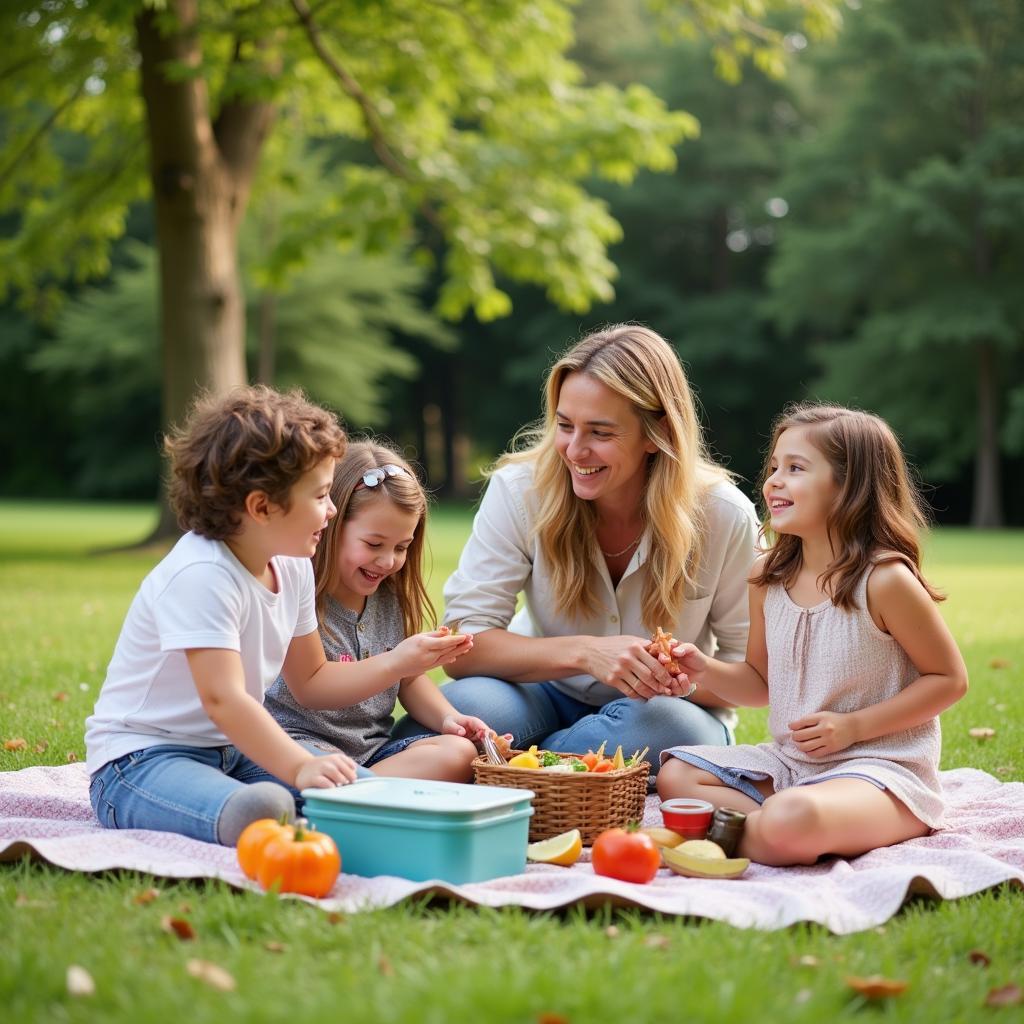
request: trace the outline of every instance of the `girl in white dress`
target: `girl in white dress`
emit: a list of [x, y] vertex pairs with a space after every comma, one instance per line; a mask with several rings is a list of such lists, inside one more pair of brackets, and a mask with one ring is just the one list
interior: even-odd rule
[[850, 857], [925, 834], [942, 825], [943, 801], [938, 775], [940, 740], [938, 715], [965, 694], [968, 684], [964, 661], [935, 604], [942, 598], [921, 575], [918, 531], [925, 523], [919, 497], [894, 434], [880, 417], [839, 407], [807, 404], [789, 408], [776, 423], [762, 490], [766, 508], [765, 534], [775, 542], [756, 564], [749, 590], [751, 625], [745, 661], [728, 664], [709, 658], [691, 644], [678, 644], [673, 654], [689, 678], [729, 701], [750, 706], [769, 705], [770, 743], [729, 747], [687, 746], [664, 751], [657, 786], [662, 798], [692, 796], [748, 813], [740, 855], [771, 865], [809, 864], [825, 853]]

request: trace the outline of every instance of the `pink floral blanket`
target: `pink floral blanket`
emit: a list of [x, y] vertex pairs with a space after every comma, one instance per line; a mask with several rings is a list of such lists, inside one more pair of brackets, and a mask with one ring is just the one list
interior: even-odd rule
[[[754, 865], [738, 880], [695, 880], [662, 871], [646, 886], [595, 876], [586, 856], [572, 868], [531, 864], [523, 874], [460, 886], [383, 876], [369, 879], [342, 873], [329, 897], [316, 902], [326, 910], [350, 912], [391, 905], [416, 894], [438, 893], [483, 906], [517, 905], [542, 911], [578, 903], [632, 905], [663, 913], [718, 919], [736, 926], [772, 930], [803, 921], [816, 922], [841, 935], [884, 923], [914, 893], [941, 899], [957, 899], [1009, 881], [1024, 888], [1024, 782], [1003, 783], [974, 768], [941, 773], [949, 804], [948, 827], [934, 835], [875, 851], [850, 861], [835, 859], [810, 867], [780, 869]], [[167, 833], [137, 830], [107, 831], [96, 822], [88, 802], [86, 770], [81, 764], [0, 773], [0, 862], [30, 853], [67, 870], [90, 872], [127, 868], [168, 878], [219, 878], [239, 888], [254, 888], [239, 870], [233, 850]], [[646, 823], [661, 824], [655, 797], [647, 798]]]

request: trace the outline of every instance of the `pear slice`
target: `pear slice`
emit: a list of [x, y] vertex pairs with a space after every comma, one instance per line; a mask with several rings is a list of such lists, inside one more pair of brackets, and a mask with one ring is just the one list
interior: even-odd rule
[[[698, 840], [684, 843], [675, 848], [663, 848], [661, 852], [665, 864], [675, 873], [688, 877], [711, 879], [740, 877], [749, 867], [750, 861], [746, 858], [725, 858], [721, 848], [711, 841]], [[709, 848], [714, 848], [715, 853]]]
[[680, 845], [684, 841], [682, 836], [678, 833], [667, 828], [659, 826], [649, 826], [639, 830], [648, 835], [659, 848], [664, 847], [674, 848]]

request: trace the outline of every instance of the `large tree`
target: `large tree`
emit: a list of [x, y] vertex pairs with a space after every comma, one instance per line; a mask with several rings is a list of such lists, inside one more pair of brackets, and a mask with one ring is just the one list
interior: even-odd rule
[[[123, 230], [127, 204], [149, 193], [154, 206], [159, 256], [163, 422], [179, 421], [198, 387], [219, 391], [244, 381], [244, 300], [238, 264], [238, 237], [257, 171], [275, 127], [307, 136], [348, 136], [365, 141], [366, 159], [335, 166], [332, 199], [288, 224], [277, 243], [299, 260], [329, 240], [374, 250], [425, 235], [444, 259], [440, 311], [455, 318], [471, 308], [481, 320], [505, 314], [510, 302], [493, 275], [541, 284], [559, 306], [580, 310], [611, 295], [612, 266], [604, 249], [620, 232], [604, 205], [578, 184], [592, 174], [626, 182], [641, 168], [664, 170], [674, 166], [674, 145], [696, 129], [692, 117], [671, 112], [645, 87], [584, 86], [566, 52], [572, 41], [572, 11], [568, 0], [394, 0], [356, 4], [346, 0], [252, 3], [248, 0], [9, 0], [0, 16], [4, 52], [0, 72], [7, 145], [0, 171], [0, 210], [14, 215], [15, 229], [0, 243], [0, 287], [15, 287], [36, 309], [48, 310], [68, 276], [79, 279], [106, 271], [109, 245]], [[786, 5], [782, 0], [660, 0], [651, 7], [675, 30], [711, 32], [724, 69], [747, 53], [766, 65], [779, 57], [780, 38], [750, 15]], [[820, 28], [836, 15], [833, 0], [802, 0], [813, 26]]]
[[818, 69], [818, 129], [798, 153], [784, 191], [791, 209], [772, 274], [776, 317], [785, 327], [801, 327], [819, 337], [825, 371], [818, 393], [872, 407], [886, 415], [920, 455], [930, 475], [948, 479], [973, 460], [973, 525], [996, 526], [1003, 522], [1001, 455], [1023, 452], [1019, 411], [1024, 405], [1024, 127], [1024, 10], [1018, 0], [866, 0], [852, 15], [835, 51]]

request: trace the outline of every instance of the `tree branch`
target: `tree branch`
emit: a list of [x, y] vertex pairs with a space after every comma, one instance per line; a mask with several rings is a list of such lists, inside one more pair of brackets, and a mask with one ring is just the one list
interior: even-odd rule
[[305, 0], [291, 0], [291, 4], [301, 23], [316, 54], [341, 85], [343, 89], [359, 106], [370, 137], [371, 145], [383, 165], [396, 175], [407, 180], [412, 180], [412, 174], [393, 153], [387, 141], [380, 116], [372, 102], [356, 80], [334, 57], [328, 50], [322, 40], [319, 28], [313, 19], [313, 14]]
[[0, 172], [0, 192], [5, 187], [19, 163], [32, 151], [50, 130], [63, 112], [75, 102], [84, 90], [85, 80], [83, 79], [68, 98], [55, 108], [31, 136], [20, 150]]
[[[253, 176], [260, 152], [276, 114], [275, 105], [269, 102], [249, 100], [235, 94], [222, 105], [214, 124], [214, 133], [222, 158], [236, 179], [246, 187]], [[243, 56], [240, 38], [236, 43], [232, 64], [239, 66], [254, 63]], [[273, 75], [280, 67], [280, 59], [273, 58], [264, 62], [264, 69], [268, 75]], [[264, 51], [267, 45], [266, 41], [258, 41], [254, 44], [258, 50]]]
[[[395, 155], [389, 143], [378, 111], [357, 80], [341, 65], [325, 46], [311, 10], [305, 0], [289, 0], [309, 39], [314, 51], [323, 63], [361, 110], [372, 148], [383, 166], [398, 177], [411, 182], [418, 179]], [[443, 234], [443, 226], [436, 210], [425, 201], [420, 204], [420, 209], [426, 219]]]

